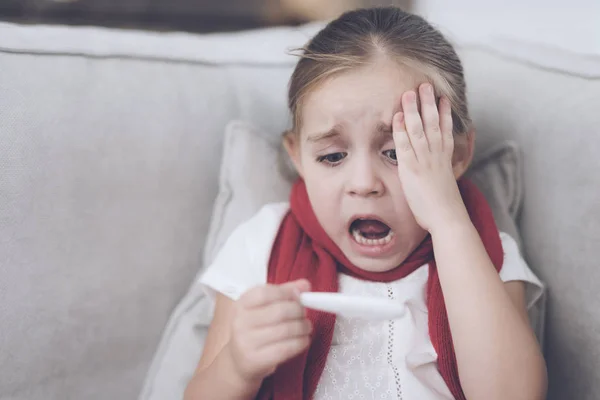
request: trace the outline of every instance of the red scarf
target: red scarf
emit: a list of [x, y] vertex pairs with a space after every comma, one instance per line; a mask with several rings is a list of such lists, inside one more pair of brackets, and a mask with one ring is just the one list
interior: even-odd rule
[[[309, 279], [313, 291], [338, 292], [338, 273], [343, 273], [369, 281], [390, 282], [401, 279], [425, 264], [429, 263], [429, 276], [426, 289], [428, 313], [429, 336], [438, 355], [438, 366], [440, 373], [456, 400], [465, 400], [459, 379], [457, 364], [441, 287], [435, 261], [431, 237], [427, 237], [401, 265], [387, 272], [369, 272], [354, 266], [328, 236], [319, 223], [310, 203], [304, 182], [300, 180], [293, 185], [290, 202], [291, 210], [284, 218], [273, 246], [268, 269], [268, 283], [280, 284], [302, 278]], [[332, 339], [335, 322], [335, 315], [308, 309], [308, 317], [313, 325], [313, 338], [308, 350], [299, 356], [279, 366], [274, 374], [265, 380], [257, 396], [258, 400], [296, 400], [311, 399], [315, 391], [326, 362]], [[481, 192], [468, 180], [460, 180], [459, 186], [462, 197], [471, 219], [481, 238], [495, 268], [499, 271], [503, 262], [503, 252], [499, 235], [491, 210]]]

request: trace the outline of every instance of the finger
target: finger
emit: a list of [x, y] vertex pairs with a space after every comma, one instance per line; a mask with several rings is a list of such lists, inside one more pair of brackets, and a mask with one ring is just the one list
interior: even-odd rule
[[452, 156], [454, 149], [453, 123], [452, 118], [452, 112], [450, 103], [446, 97], [440, 97], [439, 113], [440, 121], [440, 126], [442, 137], [442, 148], [444, 152]]
[[310, 335], [312, 331], [312, 324], [308, 319], [304, 318], [304, 319], [290, 321], [272, 326], [264, 327], [256, 330], [252, 333], [257, 347], [259, 348], [263, 346], [290, 339]]
[[295, 281], [284, 284], [283, 286], [285, 286], [289, 284], [294, 286], [297, 290], [299, 293], [310, 291], [311, 289], [311, 285], [309, 281], [305, 279], [300, 279]]
[[279, 285], [264, 285], [256, 287], [243, 294], [240, 299], [240, 303], [246, 308], [254, 308], [259, 307], [279, 301], [294, 300], [298, 298], [298, 293], [307, 288], [310, 289], [310, 284], [305, 280], [298, 280]]
[[404, 114], [406, 130], [407, 130], [411, 143], [417, 159], [419, 161], [422, 157], [426, 157], [429, 152], [429, 147], [420, 115], [418, 109], [416, 93], [413, 91], [408, 91], [402, 95], [402, 103]]
[[404, 115], [401, 111], [394, 115], [392, 123], [393, 138], [396, 149], [396, 157], [400, 168], [407, 164], [412, 164], [417, 162], [417, 159], [404, 123]]
[[442, 135], [441, 133], [439, 116], [434, 93], [433, 86], [429, 83], [423, 83], [419, 89], [419, 94], [421, 102], [421, 112], [422, 120], [426, 137], [429, 144], [429, 148], [432, 153], [440, 153], [442, 150]]
[[247, 327], [259, 327], [276, 325], [283, 322], [295, 320], [304, 319], [306, 315], [305, 309], [296, 299], [291, 301], [277, 302], [265, 306], [261, 308], [254, 309], [246, 315]]
[[307, 349], [310, 344], [310, 336], [302, 336], [278, 342], [265, 347], [260, 351], [258, 352], [258, 356], [265, 360], [268, 365], [278, 365], [300, 354]]

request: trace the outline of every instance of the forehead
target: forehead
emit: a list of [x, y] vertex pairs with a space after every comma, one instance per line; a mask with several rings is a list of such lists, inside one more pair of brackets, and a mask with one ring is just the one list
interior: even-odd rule
[[423, 78], [391, 61], [383, 61], [343, 72], [327, 80], [307, 94], [302, 107], [302, 119], [301, 123], [302, 131], [310, 133], [329, 130], [335, 125], [374, 124], [384, 121], [390, 122], [395, 112], [400, 111], [400, 97], [405, 91], [416, 88]]

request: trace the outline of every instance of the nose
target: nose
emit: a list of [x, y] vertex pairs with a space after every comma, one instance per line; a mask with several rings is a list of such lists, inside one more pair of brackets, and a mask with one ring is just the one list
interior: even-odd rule
[[384, 185], [379, 172], [373, 162], [367, 158], [362, 159], [354, 159], [353, 168], [350, 169], [350, 174], [348, 182], [348, 190], [351, 195], [377, 197], [382, 195], [384, 191]]

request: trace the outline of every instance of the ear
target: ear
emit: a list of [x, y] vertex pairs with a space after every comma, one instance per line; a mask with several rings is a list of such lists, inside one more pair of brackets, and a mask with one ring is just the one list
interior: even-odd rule
[[472, 161], [475, 147], [475, 137], [476, 135], [474, 127], [470, 127], [466, 134], [455, 138], [455, 147], [453, 157], [453, 169], [454, 175], [457, 180], [462, 177], [467, 170]]
[[299, 134], [290, 131], [284, 132], [283, 141], [283, 145], [287, 153], [289, 158], [300, 177], [303, 178], [303, 172], [300, 154], [300, 143]]

